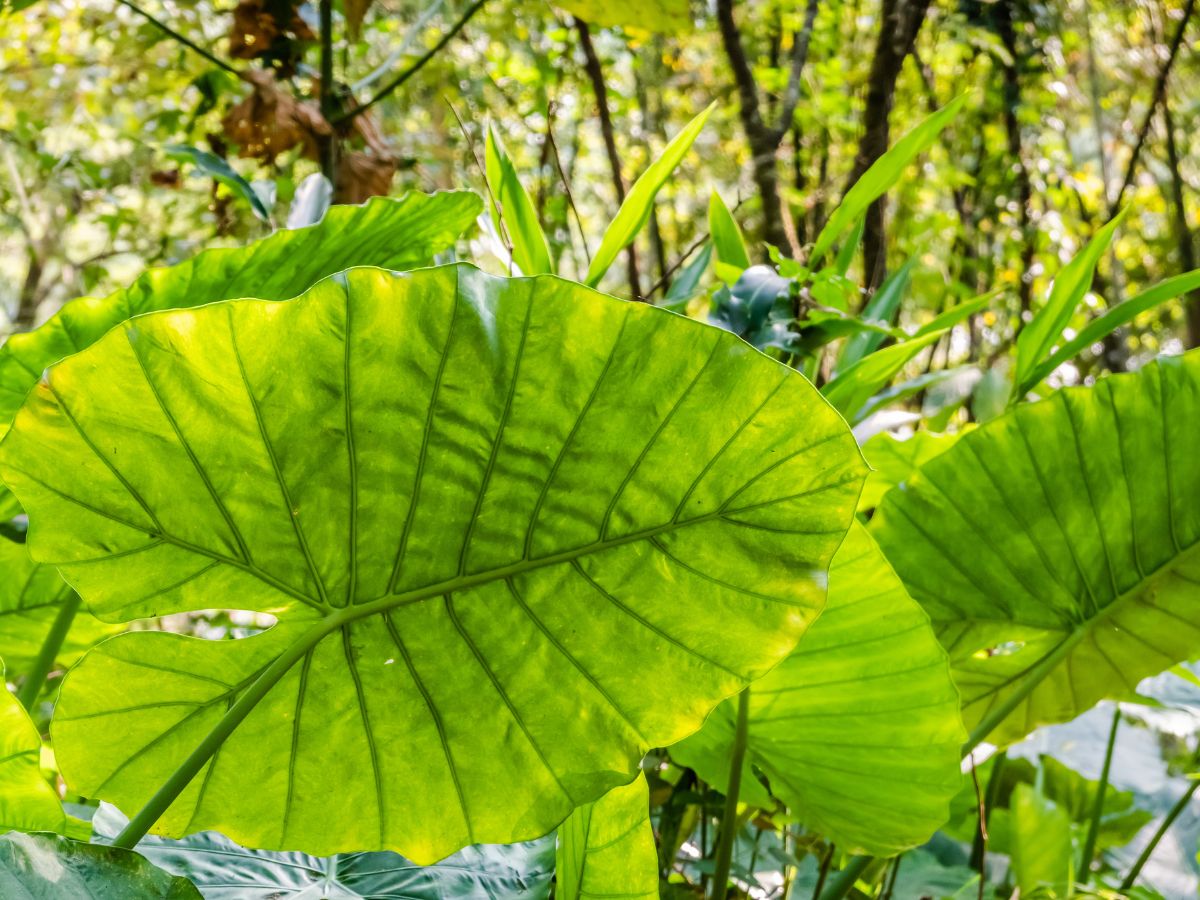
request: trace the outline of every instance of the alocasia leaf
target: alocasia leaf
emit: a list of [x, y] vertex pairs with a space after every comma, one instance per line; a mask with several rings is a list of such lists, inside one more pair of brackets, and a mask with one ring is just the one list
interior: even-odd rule
[[[889, 855], [925, 842], [944, 821], [961, 781], [959, 763], [964, 734], [945, 652], [938, 644], [926, 615], [910, 597], [865, 529], [856, 523], [831, 564], [827, 607], [790, 656], [751, 688], [747, 761], [766, 775], [772, 793], [795, 815], [850, 851]], [[673, 758], [695, 769], [706, 781], [723, 790], [728, 781], [728, 748], [733, 738], [735, 701], [726, 701], [712, 714], [701, 731], [670, 750]], [[743, 800], [752, 803], [765, 792], [756, 782]]]
[[1069, 720], [1103, 698], [1129, 696], [1140, 680], [1200, 653], [1200, 626], [1196, 619], [1200, 564], [1200, 508], [1192, 501], [1200, 495], [1200, 353], [1155, 361], [1138, 372], [1107, 377], [1093, 387], [1066, 389], [1038, 403], [1020, 406], [959, 439], [948, 451], [925, 463], [903, 488], [887, 493], [872, 523], [873, 531], [907, 587], [930, 614], [950, 654], [969, 727], [995, 744], [1007, 744], [1042, 724]]
[[[472, 843], [509, 843], [542, 835], [580, 805], [629, 780], [646, 748], [671, 744], [697, 728], [710, 709], [786, 656], [824, 602], [824, 570], [848, 527], [865, 468], [849, 429], [806, 380], [724, 332], [654, 308], [615, 300], [553, 277], [506, 280], [453, 265], [404, 275], [356, 268], [287, 303], [241, 301], [139, 317], [49, 371], [18, 416], [0, 451], [0, 469], [30, 515], [30, 552], [57, 565], [103, 618], [121, 619], [221, 605], [275, 614], [280, 624], [258, 636], [218, 643], [151, 631], [119, 636], [90, 652], [67, 679], [53, 725], [57, 756], [73, 789], [134, 811], [167, 782], [168, 794], [190, 782], [158, 824], [158, 834], [216, 830], [245, 845], [325, 854], [387, 848], [426, 864]], [[249, 792], [243, 776], [251, 768], [262, 775]]]
[[[544, 898], [554, 876], [555, 845], [553, 836], [522, 844], [471, 846], [432, 866], [419, 866], [392, 852], [359, 852], [330, 857], [315, 857], [299, 852], [246, 849], [215, 832], [203, 832], [175, 840], [146, 836], [135, 849], [161, 869], [188, 878], [207, 900], [281, 900], [285, 898], [335, 898], [339, 900], [376, 900], [383, 897], [416, 900]], [[93, 819], [94, 841], [110, 843], [128, 822], [117, 808], [103, 803]]]
[[[38, 565], [31, 560], [26, 545], [0, 539], [0, 652], [13, 673], [22, 673], [37, 656], [62, 604], [72, 592], [53, 567]], [[103, 623], [81, 609], [76, 614], [66, 639], [58, 655], [58, 661], [64, 664], [72, 663], [99, 640], [123, 630], [122, 626]]]
[[[58, 797], [42, 775], [40, 766], [41, 738], [25, 710], [3, 684], [4, 665], [0, 665], [0, 834], [9, 831], [61, 831], [66, 828], [67, 819]], [[13, 896], [0, 889], [0, 897]], [[3, 884], [3, 877], [0, 873], [0, 888]]]
[[97, 900], [202, 900], [201, 894], [186, 879], [164, 872], [136, 853], [127, 850], [84, 843], [51, 834], [23, 834], [14, 832], [0, 837], [0, 897], [27, 900], [66, 900], [70, 898], [87, 898]]
[[576, 809], [558, 829], [555, 900], [581, 900], [592, 897], [627, 898], [659, 898], [658, 859], [652, 826], [649, 817], [649, 790], [644, 774], [640, 774], [631, 784], [613, 789], [599, 799]]
[[910, 479], [924, 463], [946, 451], [956, 442], [963, 432], [945, 433], [919, 431], [904, 439], [899, 439], [887, 431], [872, 437], [863, 444], [863, 452], [872, 470], [866, 481], [859, 503], [860, 510], [875, 509], [888, 491]]
[[470, 192], [445, 192], [429, 195], [411, 192], [398, 199], [374, 198], [361, 206], [333, 206], [320, 223], [306, 228], [279, 231], [246, 247], [208, 250], [178, 265], [148, 270], [129, 287], [103, 298], [83, 298], [71, 302], [35, 331], [10, 336], [0, 349], [0, 427], [6, 427], [46, 367], [97, 342], [111, 328], [137, 314], [164, 309], [192, 307], [216, 301], [250, 296], [270, 300], [284, 300], [297, 296], [320, 279], [353, 266], [378, 266], [400, 270], [428, 264], [435, 254], [449, 248], [482, 210], [482, 201]]

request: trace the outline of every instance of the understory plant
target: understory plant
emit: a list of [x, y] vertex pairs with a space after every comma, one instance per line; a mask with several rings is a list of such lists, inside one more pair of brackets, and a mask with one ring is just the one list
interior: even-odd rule
[[[990, 297], [964, 302], [910, 331], [896, 323], [912, 265], [903, 266], [864, 303], [850, 274], [867, 210], [953, 120], [962, 99], [931, 115], [871, 167], [830, 218], [805, 259], [753, 265], [733, 212], [714, 194], [708, 240], [655, 304], [602, 295], [593, 288], [646, 222], [655, 197], [708, 119], [702, 112], [633, 186], [580, 284], [557, 277], [522, 181], [494, 133], [486, 144], [487, 196], [447, 191], [331, 208], [320, 223], [148, 272], [123, 292], [70, 303], [44, 325], [0, 347], [0, 472], [8, 489], [0, 650], [20, 691], [0, 704], [0, 896], [59, 897], [64, 889], [150, 897], [239, 897], [264, 886], [311, 896], [631, 896], [755, 885], [755, 867], [769, 855], [784, 887], [825, 899], [898, 894], [899, 859], [945, 827], [985, 843], [967, 877], [1033, 893], [1088, 884], [1113, 794], [1070, 773], [1032, 775], [975, 754], [1003, 750], [1040, 726], [1069, 720], [1198, 654], [1200, 355], [1172, 356], [1089, 385], [1057, 389], [1047, 380], [1073, 354], [1138, 313], [1200, 285], [1189, 272], [1120, 305], [1080, 335], [1063, 336], [1120, 218], [1070, 262], [1016, 342], [1010, 377], [991, 420], [949, 437], [925, 431], [901, 451], [868, 435], [878, 414], [951, 381], [904, 375], [911, 360], [984, 308]], [[963, 760], [1006, 814], [1011, 873], [988, 872], [986, 802], [963, 816]], [[444, 258], [484, 209], [505, 275]], [[163, 618], [216, 610], [242, 628], [232, 641], [155, 627]], [[76, 802], [65, 808], [42, 774], [42, 739], [29, 714], [50, 723], [54, 770]], [[1040, 866], [1029, 828], [1057, 835], [1055, 862]], [[929, 417], [946, 420], [968, 397], [953, 391]]]

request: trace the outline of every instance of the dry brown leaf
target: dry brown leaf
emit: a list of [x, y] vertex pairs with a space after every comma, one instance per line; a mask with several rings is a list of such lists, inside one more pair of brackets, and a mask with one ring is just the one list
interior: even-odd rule
[[347, 31], [351, 40], [357, 41], [361, 34], [361, 25], [373, 0], [344, 0], [344, 9]]
[[359, 204], [374, 196], [386, 196], [390, 191], [392, 182], [398, 163], [394, 156], [377, 156], [361, 151], [352, 151], [345, 154], [339, 159], [336, 176], [333, 203], [338, 204]]
[[318, 138], [331, 134], [330, 126], [312, 103], [298, 100], [277, 87], [274, 74], [270, 70], [259, 69], [243, 72], [242, 78], [252, 85], [252, 92], [228, 111], [222, 122], [225, 135], [240, 146], [238, 156], [271, 162], [279, 154], [299, 145], [307, 157], [316, 158]]

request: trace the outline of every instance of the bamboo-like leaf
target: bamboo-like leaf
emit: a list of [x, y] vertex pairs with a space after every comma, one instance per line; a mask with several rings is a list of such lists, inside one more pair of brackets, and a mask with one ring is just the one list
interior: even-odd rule
[[890, 382], [913, 357], [940, 337], [940, 333], [933, 333], [920, 337], [915, 337], [875, 352], [859, 361], [843, 371], [825, 385], [821, 392], [853, 425], [863, 418], [863, 409], [874, 394]]
[[840, 204], [832, 213], [818, 236], [810, 255], [810, 265], [815, 266], [821, 259], [853, 225], [861, 219], [868, 207], [898, 181], [909, 164], [937, 140], [941, 132], [960, 112], [969, 95], [962, 95], [925, 119], [897, 141], [891, 148], [872, 164], [859, 180], [847, 191]]
[[649, 793], [645, 776], [641, 774], [628, 785], [615, 788], [596, 801], [577, 808], [558, 829], [555, 900], [583, 900], [590, 897], [659, 898], [658, 860], [653, 832], [649, 817]]
[[675, 171], [699, 135], [716, 106], [716, 101], [693, 119], [668, 145], [663, 152], [638, 179], [631, 188], [614, 219], [608, 227], [592, 260], [584, 280], [589, 287], [597, 285], [622, 250], [632, 243], [649, 218], [657, 193]]
[[[217, 829], [242, 845], [324, 854], [387, 848], [426, 864], [471, 843], [510, 843], [542, 835], [575, 809], [630, 779], [646, 749], [671, 743], [698, 727], [710, 708], [785, 657], [823, 603], [824, 571], [851, 518], [865, 468], [848, 428], [805, 379], [724, 332], [651, 307], [618, 301], [552, 277], [507, 280], [451, 265], [404, 274], [356, 268], [287, 303], [237, 301], [138, 317], [51, 369], [17, 417], [0, 450], [0, 470], [30, 514], [33, 557], [58, 566], [98, 613], [116, 619], [225, 605], [275, 614], [280, 623], [262, 635], [220, 643], [149, 631], [119, 636], [91, 651], [66, 679], [53, 725], [57, 758], [72, 789], [135, 811], [164, 784], [181, 790], [156, 828], [165, 835]], [[248, 768], [264, 773], [251, 792], [244, 788]]]
[[[902, 301], [906, 294], [915, 258], [908, 260], [895, 272], [890, 275], [871, 298], [860, 314], [861, 318], [878, 324], [886, 328], [893, 326]], [[884, 340], [884, 333], [873, 330], [863, 330], [849, 337], [838, 358], [836, 372], [844, 371], [877, 350]]]
[[[848, 850], [887, 856], [925, 842], [944, 821], [960, 783], [959, 758], [964, 733], [946, 655], [937, 642], [927, 616], [909, 596], [868, 533], [856, 523], [832, 562], [827, 608], [786, 661], [751, 687], [747, 759], [743, 776], [744, 802], [763, 804], [764, 788], [748, 773], [751, 763], [767, 776], [772, 793], [799, 818]], [[728, 749], [733, 741], [735, 701], [726, 701], [715, 711], [698, 734], [671, 748], [672, 758], [695, 769], [707, 781], [723, 791], [729, 774]]]
[[950, 655], [964, 703], [964, 713], [977, 738], [1006, 745], [1041, 725], [1071, 719], [1103, 698], [1130, 696], [1140, 680], [1200, 653], [1200, 626], [1196, 619], [1197, 585], [1200, 581], [1200, 519], [1194, 499], [1200, 495], [1200, 470], [1194, 450], [1200, 443], [1200, 353], [1161, 359], [1136, 373], [1112, 376], [1089, 388], [1068, 388], [1041, 402], [1020, 406], [959, 439], [952, 448], [926, 463], [902, 488], [886, 494], [871, 526], [904, 583], [930, 614]]
[[1021, 397], [1035, 382], [1031, 377], [1037, 368], [1047, 357], [1090, 287], [1097, 264], [1110, 245], [1117, 229], [1128, 211], [1128, 206], [1096, 233], [1084, 248], [1056, 274], [1047, 302], [1021, 330], [1017, 339], [1017, 356], [1014, 397]]
[[502, 142], [496, 133], [494, 125], [489, 125], [485, 146], [486, 169], [490, 195], [489, 200], [493, 221], [503, 224], [512, 245], [513, 260], [524, 275], [550, 274], [554, 271], [547, 242], [534, 207], [523, 186]]
[[51, 834], [22, 834], [14, 832], [0, 837], [0, 897], [24, 900], [66, 900], [70, 898], [93, 898], [99, 900], [202, 900], [201, 894], [186, 880], [158, 869], [141, 856], [130, 851], [84, 843]]
[[708, 226], [718, 265], [718, 273], [726, 283], [732, 285], [751, 264], [743, 235], [732, 214], [718, 193], [714, 190], [710, 196], [708, 211]]

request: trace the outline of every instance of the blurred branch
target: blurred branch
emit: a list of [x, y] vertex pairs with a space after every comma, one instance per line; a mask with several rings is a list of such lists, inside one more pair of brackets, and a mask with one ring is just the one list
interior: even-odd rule
[[364, 103], [346, 111], [330, 120], [330, 124], [336, 126], [349, 121], [361, 114], [394, 92], [416, 74], [459, 34], [472, 18], [483, 8], [488, 0], [475, 0], [449, 30], [444, 33], [437, 43], [395, 78]]
[[117, 0], [118, 3], [128, 8], [144, 18], [177, 42], [185, 46], [225, 71], [240, 77], [238, 70], [189, 39], [129, 0]]
[[807, 60], [812, 34], [819, 5], [819, 0], [809, 0], [806, 10], [804, 23], [801, 31], [793, 36], [791, 68], [778, 123], [775, 128], [777, 145], [781, 141], [791, 127], [795, 112], [800, 99], [802, 72]]

